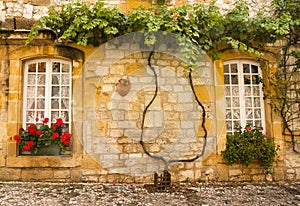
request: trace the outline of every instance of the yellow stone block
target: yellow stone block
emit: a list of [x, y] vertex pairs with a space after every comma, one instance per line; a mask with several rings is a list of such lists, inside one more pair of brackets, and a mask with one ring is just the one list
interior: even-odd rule
[[212, 94], [214, 94], [214, 89], [213, 87], [209, 87], [204, 85], [197, 85], [195, 86], [194, 87], [195, 91], [198, 98], [200, 102], [204, 103], [209, 102], [211, 102], [214, 98]]
[[16, 141], [8, 141], [7, 144], [7, 156], [9, 156], [16, 157], [18, 154], [18, 149]]

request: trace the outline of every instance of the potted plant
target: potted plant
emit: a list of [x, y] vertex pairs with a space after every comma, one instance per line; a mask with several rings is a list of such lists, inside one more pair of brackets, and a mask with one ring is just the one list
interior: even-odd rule
[[[15, 135], [14, 140], [18, 143], [20, 151], [30, 151], [32, 155], [59, 155], [61, 151], [66, 151], [66, 147], [68, 147], [70, 143], [71, 134], [68, 132], [64, 132], [65, 126], [61, 118], [56, 119], [56, 122], [49, 125], [49, 118], [44, 118], [42, 124], [30, 124], [27, 129], [19, 128], [19, 134]], [[36, 117], [36, 122], [40, 121]], [[46, 150], [45, 153], [43, 153], [43, 150]], [[53, 148], [57, 148], [55, 149], [53, 153]]]

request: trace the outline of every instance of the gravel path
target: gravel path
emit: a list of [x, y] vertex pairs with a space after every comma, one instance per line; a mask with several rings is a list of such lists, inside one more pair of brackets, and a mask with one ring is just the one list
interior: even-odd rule
[[260, 205], [270, 205], [274, 206], [279, 205], [300, 205], [300, 183], [259, 183], [255, 184], [247, 183], [210, 183], [178, 184], [169, 190], [173, 192], [165, 192], [155, 193], [149, 192], [141, 185], [119, 184], [74, 183], [47, 183], [37, 182], [33, 183], [15, 182], [0, 182], [0, 205], [10, 206], [8, 205], [29, 206], [41, 205], [48, 206], [64, 206], [69, 205], [92, 206], [96, 205], [103, 206], [140, 206], [163, 206], [167, 205], [182, 206], [198, 205], [196, 206], [235, 205], [249, 205], [253, 206]]

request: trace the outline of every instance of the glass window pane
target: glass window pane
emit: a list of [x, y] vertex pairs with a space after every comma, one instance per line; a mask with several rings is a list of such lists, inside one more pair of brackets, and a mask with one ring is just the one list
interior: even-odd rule
[[249, 86], [245, 86], [244, 89], [245, 96], [251, 96], [251, 87]]
[[261, 117], [261, 110], [259, 109], [255, 109], [254, 111], [255, 119], [260, 119]]
[[38, 72], [44, 72], [42, 73], [46, 72], [46, 63], [44, 62], [40, 62], [42, 63], [38, 63]]
[[226, 98], [226, 105], [227, 107], [231, 107], [231, 98], [227, 97]]
[[226, 130], [229, 131], [233, 131], [232, 122], [231, 121], [227, 121], [226, 124]]
[[29, 76], [28, 74], [27, 84], [30, 85], [35, 85], [36, 79], [36, 75], [34, 74], [30, 74]]
[[35, 122], [35, 120], [36, 116], [34, 111], [28, 111], [26, 114], [26, 122], [33, 122], [31, 123]]
[[243, 64], [243, 73], [250, 73], [250, 65], [248, 64]]
[[237, 86], [232, 86], [232, 96], [239, 96], [239, 87]]
[[37, 97], [45, 97], [45, 87], [43, 86], [39, 86], [37, 89]]
[[54, 85], [58, 85], [60, 82], [60, 75], [52, 75], [52, 84]]
[[27, 97], [35, 97], [35, 87], [33, 86], [28, 86], [27, 89]]
[[69, 97], [69, 87], [64, 87], [66, 86], [62, 87], [62, 97]]
[[41, 85], [45, 85], [45, 83], [46, 75], [44, 74], [39, 74], [38, 77], [38, 84]]
[[225, 94], [226, 96], [230, 96], [231, 94], [230, 87], [226, 86], [228, 87], [225, 86]]
[[67, 111], [63, 111], [62, 114], [61, 118], [62, 118], [64, 122], [69, 122], [69, 115]]
[[251, 65], [251, 72], [254, 73], [258, 73], [258, 66], [254, 65]]
[[226, 119], [232, 119], [232, 115], [231, 110], [226, 110]]
[[33, 64], [29, 64], [28, 67], [28, 71], [29, 73], [34, 72], [36, 72], [36, 64], [35, 63]]
[[227, 64], [228, 65], [224, 65], [224, 73], [229, 73], [229, 65]]
[[59, 95], [59, 86], [52, 86], [52, 97], [58, 97]]
[[244, 75], [244, 84], [251, 84], [251, 82], [250, 75]]
[[65, 75], [67, 74], [63, 74], [62, 77], [62, 84], [64, 85], [68, 85], [70, 82], [69, 74]]
[[253, 95], [256, 96], [260, 96], [260, 90], [259, 86], [254, 86], [252, 87], [253, 89]]
[[235, 107], [239, 107], [240, 105], [240, 98], [236, 97], [233, 97], [232, 100], [232, 106]]
[[61, 109], [69, 109], [69, 99], [62, 99], [61, 102]]
[[233, 119], [240, 119], [240, 110], [238, 109], [234, 109], [233, 112]]
[[27, 109], [35, 109], [35, 99], [31, 98], [28, 98], [27, 101]]
[[253, 113], [252, 109], [246, 109], [246, 118], [249, 119], [253, 119]]
[[45, 103], [44, 99], [37, 99], [37, 109], [44, 109], [45, 107]]
[[233, 64], [229, 65], [231, 66], [231, 73], [238, 73], [238, 69], [237, 64]]
[[68, 64], [62, 64], [62, 72], [67, 73], [69, 73], [70, 69], [70, 65]]
[[245, 97], [245, 103], [246, 107], [252, 107], [252, 98], [251, 97], [247, 97], [246, 99]]
[[59, 112], [57, 111], [52, 111], [51, 114], [51, 120], [55, 122], [56, 119], [59, 118]]
[[52, 99], [51, 102], [51, 108], [54, 109], [59, 109], [59, 100], [57, 99]]
[[260, 79], [258, 75], [253, 75], [252, 78], [252, 84], [259, 84], [260, 82], [259, 83]]
[[261, 106], [260, 102], [260, 98], [258, 97], [254, 97], [254, 107], [260, 107]]
[[60, 72], [60, 63], [58, 62], [53, 62], [52, 67], [52, 72], [55, 72], [53, 73], [57, 72], [56, 73], [59, 72]]
[[229, 77], [229, 75], [224, 75], [224, 84], [230, 84]]
[[238, 82], [238, 75], [231, 75], [231, 84], [238, 84], [239, 80]]

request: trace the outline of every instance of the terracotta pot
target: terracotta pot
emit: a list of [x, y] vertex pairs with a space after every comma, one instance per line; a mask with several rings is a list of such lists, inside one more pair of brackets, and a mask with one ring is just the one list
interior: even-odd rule
[[125, 96], [128, 94], [131, 87], [131, 84], [127, 84], [127, 85], [119, 83], [120, 84], [117, 84], [116, 90], [120, 96], [124, 97]]

